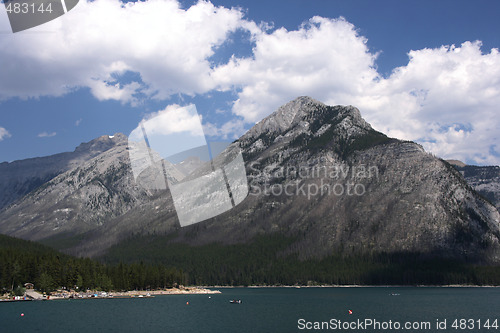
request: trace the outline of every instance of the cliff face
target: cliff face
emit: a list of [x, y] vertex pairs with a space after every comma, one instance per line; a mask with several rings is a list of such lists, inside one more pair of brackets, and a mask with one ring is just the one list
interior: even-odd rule
[[62, 153], [50, 156], [34, 158], [16, 161], [9, 163], [8, 162], [0, 163], [0, 211], [11, 203], [27, 194], [38, 187], [60, 174], [71, 169], [75, 168], [82, 163], [108, 150], [126, 139], [127, 138], [121, 134], [112, 137], [106, 136], [102, 136], [87, 143], [83, 143], [72, 152]]
[[[412, 251], [467, 258], [489, 256], [496, 261], [499, 236], [499, 213], [473, 191], [450, 165], [425, 152], [422, 147], [414, 143], [391, 139], [373, 129], [362, 118], [355, 107], [330, 107], [304, 96], [289, 103], [259, 123], [232, 146], [243, 149], [252, 192], [246, 204], [233, 210], [230, 217], [207, 223], [197, 234], [197, 239], [208, 242], [223, 239], [245, 240], [256, 234], [277, 231], [290, 235], [301, 235], [291, 250], [305, 258], [326, 255], [333, 251], [343, 253]], [[235, 233], [234, 225], [243, 232]], [[217, 229], [208, 233], [205, 228]]]
[[455, 168], [461, 173], [471, 187], [481, 195], [495, 205], [498, 211], [500, 211], [500, 166], [486, 166], [458, 165], [454, 164]]
[[[23, 238], [38, 240], [62, 233], [77, 234], [96, 228], [112, 218], [123, 214], [136, 204], [144, 194], [135, 184], [130, 174], [128, 163], [127, 141], [123, 135], [122, 141], [114, 143], [112, 147], [98, 154], [94, 157], [86, 160], [53, 178], [31, 192], [20, 200], [12, 204], [2, 213], [0, 223], [3, 233]], [[82, 147], [85, 151], [89, 151], [89, 145]]]
[[[250, 194], [243, 202], [224, 214], [191, 226], [180, 228], [169, 191], [147, 191], [134, 182], [131, 172], [126, 143], [119, 143], [59, 175], [33, 191], [0, 214], [0, 232], [30, 239], [52, 241], [71, 240], [65, 251], [81, 255], [99, 255], [113, 244], [131, 235], [152, 233], [170, 235], [169, 241], [198, 245], [216, 242], [227, 244], [248, 242], [257, 235], [278, 233], [295, 238], [295, 242], [280, 255], [296, 254], [301, 258], [316, 258], [335, 253], [343, 254], [409, 251], [476, 261], [499, 261], [500, 216], [497, 210], [474, 191], [459, 173], [447, 163], [427, 153], [417, 144], [389, 138], [373, 129], [362, 118], [359, 110], [351, 106], [327, 106], [308, 97], [301, 97], [288, 103], [260, 122], [213, 160], [215, 167], [226, 165], [241, 149], [246, 165]], [[196, 168], [189, 177], [194, 178], [208, 170], [212, 166], [196, 163]]]

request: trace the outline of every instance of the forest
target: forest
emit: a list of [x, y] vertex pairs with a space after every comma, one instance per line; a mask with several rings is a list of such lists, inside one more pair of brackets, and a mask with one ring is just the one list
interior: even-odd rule
[[264, 236], [260, 236], [248, 243], [231, 245], [216, 243], [200, 246], [191, 246], [186, 244], [170, 242], [168, 236], [136, 236], [111, 248], [107, 255], [100, 259], [106, 262], [115, 264], [119, 262], [137, 262], [141, 260], [172, 266], [184, 270], [190, 284], [199, 285], [225, 285], [236, 286], [259, 285], [397, 285], [445, 285], [458, 284], [481, 285], [500, 285], [500, 266], [478, 265], [455, 259], [414, 252], [332, 255], [321, 258], [311, 258], [305, 259], [297, 253], [290, 253], [289, 248], [296, 239], [278, 234], [271, 234]]
[[243, 286], [256, 285], [438, 285], [500, 285], [500, 267], [472, 264], [454, 259], [449, 259], [416, 253], [387, 253], [340, 255], [332, 255], [318, 259], [304, 259], [284, 251], [295, 240], [279, 235], [261, 236], [246, 244], [212, 244], [197, 246], [170, 242], [165, 236], [135, 236], [111, 248], [107, 255], [98, 259], [78, 258], [67, 255], [41, 244], [0, 235], [0, 291], [20, 294], [25, 282], [34, 283], [36, 289], [46, 292], [61, 288], [83, 290], [138, 290], [168, 288], [180, 285]]
[[83, 290], [139, 290], [165, 288], [187, 284], [186, 275], [180, 270], [165, 265], [153, 264], [147, 264], [140, 262], [128, 264], [119, 263], [114, 265], [107, 265], [88, 258], [78, 258], [63, 254], [49, 247], [33, 242], [0, 235], [0, 293], [12, 292], [14, 294], [22, 294], [22, 290], [25, 283], [34, 283], [35, 289], [46, 292], [61, 288]]

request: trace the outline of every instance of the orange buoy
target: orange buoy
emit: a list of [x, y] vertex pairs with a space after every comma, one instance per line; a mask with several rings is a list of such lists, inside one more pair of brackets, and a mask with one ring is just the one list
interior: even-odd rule
[[24, 313], [21, 313], [21, 317], [25, 316], [24, 315]]
[[189, 305], [189, 302], [186, 302], [186, 305]]

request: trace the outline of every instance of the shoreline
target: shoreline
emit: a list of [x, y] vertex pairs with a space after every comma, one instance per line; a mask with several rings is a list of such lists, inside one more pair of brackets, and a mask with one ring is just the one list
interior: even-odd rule
[[263, 285], [241, 286], [224, 286], [220, 285], [214, 286], [196, 286], [156, 290], [109, 291], [111, 292], [97, 291], [76, 292], [74, 291], [68, 292], [60, 291], [44, 296], [41, 293], [39, 298], [31, 298], [26, 295], [14, 297], [0, 297], [0, 302], [40, 301], [57, 300], [67, 300], [104, 299], [145, 298], [152, 298], [156, 296], [171, 295], [204, 295], [223, 294], [219, 289], [230, 289], [243, 288], [247, 289], [272, 288], [289, 288], [293, 289], [312, 288], [500, 288], [500, 286], [490, 285], [460, 285], [455, 285], [317, 285], [313, 286], [303, 285]]
[[221, 285], [211, 286], [202, 286], [202, 288], [218, 288], [222, 289], [237, 288], [293, 288], [297, 289], [306, 288], [406, 288], [404, 287], [413, 288], [500, 288], [500, 286], [496, 285], [470, 285], [452, 284], [450, 285], [262, 285], [240, 286], [225, 286]]
[[22, 296], [4, 297], [0, 298], [0, 302], [38, 301], [65, 300], [107, 299], [140, 298], [152, 298], [156, 296], [169, 295], [204, 295], [221, 294], [220, 290], [214, 290], [202, 287], [184, 287], [182, 288], [177, 288], [154, 290], [142, 290], [120, 291], [112, 291], [108, 292], [95, 290], [89, 290], [84, 292], [68, 291], [70, 292], [60, 290], [46, 295], [43, 295], [37, 292], [34, 292], [38, 297], [28, 296], [26, 293]]

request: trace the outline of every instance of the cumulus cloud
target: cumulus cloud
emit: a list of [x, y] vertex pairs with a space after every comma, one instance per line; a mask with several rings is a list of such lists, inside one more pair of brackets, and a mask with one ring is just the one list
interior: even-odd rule
[[236, 116], [236, 118], [226, 122], [222, 126], [218, 126], [212, 123], [208, 122], [203, 124], [203, 129], [206, 136], [213, 137], [218, 137], [224, 140], [233, 140], [238, 139], [241, 134], [245, 132], [245, 128], [246, 122], [241, 118]]
[[481, 52], [481, 42], [465, 42], [460, 46], [443, 46], [439, 48], [409, 51], [409, 64], [395, 69], [386, 79], [376, 71], [376, 54], [369, 51], [365, 37], [359, 35], [355, 27], [343, 19], [330, 19], [315, 17], [294, 31], [288, 31], [283, 28], [257, 36], [253, 56], [249, 58], [232, 58], [229, 63], [216, 68], [213, 75], [219, 81], [221, 90], [239, 88], [238, 97], [233, 105], [233, 112], [250, 123], [258, 121], [284, 103], [300, 95], [309, 95], [328, 104], [356, 105], [367, 120], [377, 129], [394, 137], [416, 141], [424, 145], [426, 149], [443, 158], [459, 158], [472, 163], [487, 164], [500, 164], [500, 155], [495, 148], [499, 145], [500, 121], [497, 108], [500, 102], [500, 54], [496, 48], [487, 53]]
[[[0, 100], [15, 96], [25, 98], [45, 95], [60, 96], [78, 87], [88, 87], [98, 100], [117, 100], [127, 103], [135, 103], [137, 94], [163, 99], [178, 93], [192, 95], [208, 91], [214, 84], [210, 76], [211, 65], [208, 58], [214, 54], [214, 50], [224, 42], [230, 32], [245, 26], [252, 30], [257, 27], [242, 19], [241, 10], [218, 7], [202, 0], [185, 11], [176, 0], [154, 0], [124, 3], [117, 0], [97, 0], [92, 1], [81, 1], [76, 8], [64, 16], [28, 31], [15, 34], [3, 34], [0, 40], [0, 54], [3, 59], [10, 59], [8, 66], [0, 66]], [[120, 84], [117, 79], [128, 71], [139, 74], [140, 80], [126, 84]], [[0, 29], [8, 30], [8, 21], [6, 15], [0, 17]]]
[[[500, 122], [498, 107], [500, 100], [500, 55], [496, 48], [483, 53], [480, 41], [465, 41], [462, 45], [408, 51], [408, 65], [397, 68], [387, 77], [381, 76], [376, 69], [377, 53], [370, 51], [365, 37], [361, 35], [354, 25], [342, 18], [313, 17], [295, 30], [258, 25], [245, 19], [242, 10], [215, 6], [203, 0], [184, 10], [176, 0], [151, 0], [125, 4], [117, 0], [81, 1], [75, 9], [58, 19], [24, 33], [2, 35], [0, 39], [0, 57], [11, 60], [0, 68], [0, 100], [15, 97], [60, 96], [81, 87], [88, 87], [97, 100], [116, 100], [138, 106], [142, 97], [166, 100], [173, 95], [198, 95], [216, 90], [233, 92], [236, 96], [231, 106], [235, 118], [220, 128], [206, 123], [206, 133], [232, 138], [243, 133], [244, 129], [274, 111], [279, 106], [300, 95], [307, 95], [331, 105], [341, 104], [357, 106], [365, 118], [378, 130], [397, 138], [415, 140], [434, 153], [445, 158], [458, 158], [472, 163], [500, 164], [499, 144]], [[217, 48], [227, 42], [231, 33], [241, 29], [248, 31], [254, 48], [250, 57], [233, 57], [226, 63], [216, 65], [210, 60]], [[0, 30], [10, 29], [4, 14], [0, 19]], [[134, 79], [120, 80], [132, 72]]]
[[146, 132], [152, 135], [168, 135], [180, 133], [186, 133], [192, 136], [198, 136], [205, 137], [201, 123], [201, 118], [198, 114], [195, 105], [192, 104], [184, 107], [175, 104], [169, 106], [163, 110], [149, 115], [147, 120], [143, 120], [142, 125], [145, 128]]
[[398, 137], [419, 141], [430, 151], [445, 158], [459, 158], [482, 164], [500, 164], [500, 156], [491, 153], [490, 146], [498, 144], [500, 125], [498, 114], [498, 106], [500, 102], [500, 55], [497, 49], [493, 49], [488, 53], [481, 53], [481, 42], [464, 42], [459, 48], [453, 45], [432, 49], [426, 49], [409, 52], [409, 61], [408, 65], [395, 69], [389, 77], [377, 83], [372, 90], [374, 94], [367, 94], [359, 105], [365, 109], [368, 118], [381, 130]]
[[2, 127], [0, 127], [0, 141], [5, 140], [3, 139], [11, 137], [11, 133], [10, 135], [9, 131]]
[[50, 132], [50, 133], [45, 131], [38, 134], [39, 139], [40, 138], [52, 137], [56, 136], [57, 133], [55, 132]]
[[187, 106], [171, 105], [165, 109], [147, 116], [147, 118], [142, 120], [138, 127], [133, 130], [129, 136], [129, 142], [134, 142], [143, 145], [146, 139], [150, 148], [161, 156], [166, 157], [197, 147], [206, 145], [205, 137], [200, 117], [197, 112], [195, 105], [192, 104]]
[[250, 58], [232, 58], [228, 64], [216, 68], [212, 76], [218, 81], [221, 90], [230, 89], [235, 86], [240, 86], [241, 90], [233, 107], [233, 112], [250, 122], [258, 121], [271, 110], [300, 95], [310, 95], [319, 100], [335, 104], [344, 103], [349, 104], [351, 96], [359, 95], [379, 77], [374, 65], [376, 54], [369, 53], [366, 43], [366, 38], [358, 35], [355, 27], [344, 19], [328, 19], [320, 17], [315, 17], [304, 23], [297, 31], [291, 31], [281, 28], [269, 33], [261, 33], [255, 37], [256, 45]]

